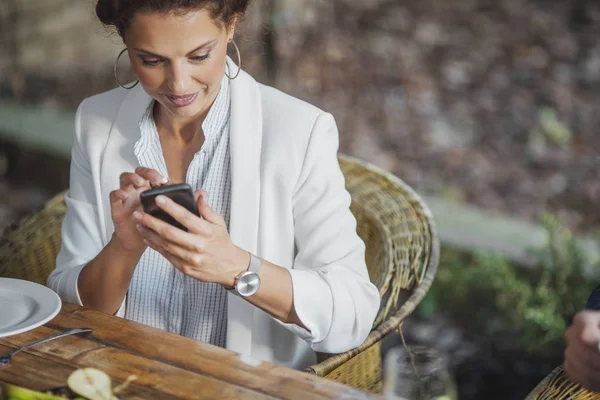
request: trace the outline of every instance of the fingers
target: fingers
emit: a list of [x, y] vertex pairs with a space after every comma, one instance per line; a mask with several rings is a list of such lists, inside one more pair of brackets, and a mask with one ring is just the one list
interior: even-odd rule
[[134, 213], [134, 217], [138, 222], [138, 230], [144, 238], [151, 240], [155, 243], [167, 248], [172, 244], [186, 249], [190, 251], [195, 251], [199, 249], [195, 242], [200, 239], [197, 239], [195, 234], [186, 232], [170, 224], [148, 214], [138, 211]]
[[586, 345], [595, 347], [597, 350], [598, 343], [600, 343], [600, 330], [596, 324], [587, 324], [583, 329], [581, 333], [581, 339], [582, 343], [586, 344]]
[[131, 173], [127, 172], [120, 175], [120, 188], [124, 190], [138, 189], [143, 188], [148, 188], [151, 184], [156, 185], [167, 182], [167, 179], [162, 177], [162, 175], [153, 169], [143, 167], [139, 167], [135, 169], [135, 173]]
[[580, 340], [586, 345], [596, 347], [600, 341], [600, 312], [596, 311], [583, 311], [574, 316], [573, 325], [580, 334]]
[[212, 234], [212, 225], [208, 222], [203, 220], [189, 211], [184, 207], [178, 204], [166, 196], [160, 195], [162, 196], [157, 196], [155, 200], [158, 207], [173, 217], [177, 221], [187, 228], [189, 232], [195, 233], [203, 235], [208, 235]]
[[196, 277], [196, 269], [203, 261], [201, 255], [189, 251], [173, 243], [166, 241], [156, 234], [146, 229], [140, 233], [145, 237], [144, 242], [146, 245], [159, 253], [176, 268], [184, 274], [192, 277]]
[[123, 209], [123, 202], [130, 196], [124, 191], [120, 189], [110, 192], [109, 196], [109, 200], [111, 205], [111, 209], [114, 217], [116, 213], [117, 214], [121, 213]]
[[600, 352], [597, 345], [595, 346], [589, 346], [585, 345], [582, 341], [578, 340], [573, 340], [568, 343], [568, 346], [565, 352], [565, 356], [578, 361], [582, 365], [591, 370], [595, 370], [600, 378]]
[[199, 266], [202, 262], [202, 254], [201, 249], [203, 246], [198, 237], [190, 238], [184, 242], [177, 242], [171, 241], [154, 232], [149, 229], [137, 229], [146, 241], [148, 245], [154, 249], [159, 249], [176, 257], [184, 263], [191, 266]]
[[149, 247], [156, 251], [160, 254], [175, 267], [182, 272], [187, 275], [190, 273], [189, 269], [185, 261], [170, 253], [159, 246], [154, 244], [148, 240], [144, 240], [144, 243]]
[[119, 178], [119, 182], [121, 190], [127, 190], [136, 189], [144, 187], [148, 185], [147, 181], [137, 174], [133, 173], [127, 173], [122, 173]]
[[218, 225], [226, 228], [226, 224], [220, 214], [211, 209], [207, 201], [207, 194], [204, 190], [200, 190], [195, 193], [195, 196], [199, 214], [207, 221], [215, 225]]
[[164, 184], [168, 182], [168, 178], [164, 177], [158, 172], [156, 170], [144, 167], [138, 167], [135, 171], [136, 174], [145, 180], [149, 182], [154, 185]]
[[110, 202], [112, 204], [119, 202], [120, 203], [123, 201], [127, 200], [129, 198], [129, 194], [126, 191], [119, 189], [118, 190], [112, 191], [109, 196]]
[[568, 327], [565, 331], [565, 332], [564, 336], [567, 343], [571, 343], [574, 341], [579, 340], [579, 333], [581, 330], [580, 326], [576, 325], [577, 324], [572, 324], [572, 325]]
[[139, 193], [150, 188], [150, 183], [159, 183], [164, 181], [163, 177], [156, 171], [152, 169], [143, 167], [138, 167], [135, 173], [126, 172], [121, 174], [119, 178], [120, 189], [113, 191], [110, 195], [111, 208], [113, 211], [113, 215], [125, 212], [129, 214], [140, 207]]
[[571, 326], [565, 332], [565, 338], [567, 342], [567, 348], [565, 351], [565, 372], [574, 380], [590, 390], [600, 390], [600, 352], [597, 345], [600, 341], [600, 313], [595, 311], [583, 311], [576, 315]]
[[139, 208], [141, 204], [139, 197], [139, 192], [143, 190], [137, 189], [139, 190], [132, 189], [128, 191], [121, 189], [119, 189], [111, 192], [110, 191], [109, 198], [111, 204], [111, 208], [118, 208], [124, 210], [126, 210], [130, 213]]
[[140, 207], [141, 203], [139, 196], [139, 192], [143, 189], [132, 189], [128, 191], [127, 190], [119, 189], [111, 192], [109, 196], [110, 201], [112, 210], [118, 212], [126, 212], [130, 215], [134, 211]]

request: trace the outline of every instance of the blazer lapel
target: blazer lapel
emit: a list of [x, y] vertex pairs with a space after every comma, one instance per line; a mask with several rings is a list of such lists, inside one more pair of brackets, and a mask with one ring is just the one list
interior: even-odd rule
[[[231, 202], [229, 232], [234, 244], [255, 254], [257, 251], [260, 190], [261, 144], [262, 136], [262, 115], [261, 98], [258, 85], [252, 77], [242, 70], [237, 78], [230, 81], [231, 97], [230, 145], [231, 161]], [[228, 300], [228, 319], [227, 348], [243, 355], [250, 355], [252, 340], [252, 326], [254, 307], [240, 297], [230, 294]], [[229, 69], [232, 74], [239, 68], [228, 58]]]
[[101, 160], [101, 180], [102, 196], [104, 200], [105, 214], [105, 239], [107, 243], [110, 239], [115, 228], [111, 217], [109, 195], [111, 191], [118, 189], [120, 174], [124, 172], [133, 172], [138, 166], [138, 161], [134, 152], [134, 145], [141, 135], [139, 123], [145, 111], [152, 100], [140, 86], [130, 90], [125, 97], [109, 134]]

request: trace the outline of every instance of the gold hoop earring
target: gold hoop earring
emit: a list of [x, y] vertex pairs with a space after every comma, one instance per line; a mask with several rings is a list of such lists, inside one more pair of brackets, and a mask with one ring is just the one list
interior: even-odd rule
[[237, 45], [233, 39], [232, 38], [229, 42], [233, 44], [235, 48], [237, 54], [238, 60], [238, 69], [236, 74], [232, 77], [226, 72], [229, 67], [227, 64], [225, 74], [230, 80], [233, 80], [237, 78], [241, 71], [242, 62], [240, 53], [239, 49]]
[[127, 48], [124, 48], [119, 54], [114, 65], [114, 69], [113, 70], [115, 79], [119, 86], [122, 88], [129, 90], [135, 87], [139, 82], [139, 80], [134, 83], [133, 85], [129, 86], [124, 86], [124, 85], [120, 83], [118, 76], [118, 63], [120, 58], [125, 51], [127, 51]]

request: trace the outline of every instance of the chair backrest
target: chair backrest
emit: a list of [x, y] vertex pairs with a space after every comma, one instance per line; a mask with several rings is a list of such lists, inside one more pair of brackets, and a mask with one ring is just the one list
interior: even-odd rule
[[[438, 246], [435, 225], [428, 209], [415, 192], [395, 176], [354, 158], [341, 155], [339, 159], [352, 200], [351, 210], [357, 219], [359, 234], [366, 244], [366, 259], [371, 279], [378, 288], [383, 301], [375, 326], [384, 321], [391, 311], [401, 306], [400, 291], [405, 291], [408, 297], [420, 283], [430, 284], [436, 271]], [[28, 280], [44, 284], [48, 276], [55, 267], [56, 258], [61, 244], [61, 224], [66, 210], [63, 192], [46, 203], [44, 208], [7, 231], [0, 238], [0, 277], [10, 277]], [[421, 287], [423, 294], [429, 289]]]
[[[366, 260], [372, 282], [378, 287], [382, 301], [381, 308], [374, 325], [376, 327], [386, 320], [391, 313], [403, 307], [405, 316], [410, 314], [427, 292], [436, 273], [439, 256], [439, 242], [435, 222], [428, 207], [411, 187], [395, 176], [372, 165], [351, 157], [340, 155], [339, 161], [346, 180], [346, 186], [352, 197], [351, 209], [358, 222], [357, 231], [366, 244]], [[412, 304], [403, 304], [408, 301]]]
[[0, 277], [23, 279], [39, 283], [45, 284], [48, 276], [55, 268], [57, 255], [61, 245], [61, 225], [66, 209], [64, 201], [64, 192], [49, 200], [40, 211], [26, 218], [18, 224], [5, 230], [0, 239]]

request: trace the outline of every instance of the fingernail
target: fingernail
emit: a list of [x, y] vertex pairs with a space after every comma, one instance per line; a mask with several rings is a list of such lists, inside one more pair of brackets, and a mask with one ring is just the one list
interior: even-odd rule
[[119, 192], [118, 195], [119, 198], [123, 200], [125, 200], [129, 198], [129, 194], [125, 192]]
[[135, 220], [141, 221], [143, 216], [142, 215], [142, 214], [137, 211], [136, 210], [133, 214], [134, 219], [137, 219]]
[[145, 184], [144, 183], [144, 180], [143, 179], [138, 177], [139, 178], [135, 178], [135, 180], [136, 184], [141, 185]]
[[164, 177], [163, 176], [162, 181], [161, 183], [165, 184], [168, 183], [169, 179], [168, 181], [168, 177]]
[[167, 201], [165, 196], [164, 196], [161, 195], [156, 197], [156, 203], [161, 204], [166, 204]]
[[144, 231], [144, 227], [143, 226], [138, 224], [137, 226], [136, 224], [136, 228], [139, 232], [143, 232]]

